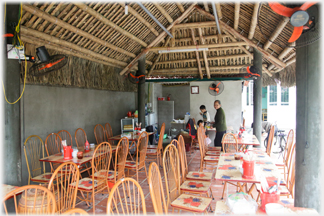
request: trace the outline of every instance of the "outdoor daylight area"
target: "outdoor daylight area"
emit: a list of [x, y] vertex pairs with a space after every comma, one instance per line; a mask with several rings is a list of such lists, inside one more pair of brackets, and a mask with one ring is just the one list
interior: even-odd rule
[[324, 127], [322, 127], [323, 79], [321, 64], [322, 2], [298, 1], [268, 2], [252, 1], [142, 1], [44, 1], [1, 1], [2, 29], [2, 124], [2, 200], [1, 215], [33, 215], [37, 214], [90, 215], [202, 214], [211, 215], [320, 215], [324, 213], [322, 202], [323, 161], [322, 157]]

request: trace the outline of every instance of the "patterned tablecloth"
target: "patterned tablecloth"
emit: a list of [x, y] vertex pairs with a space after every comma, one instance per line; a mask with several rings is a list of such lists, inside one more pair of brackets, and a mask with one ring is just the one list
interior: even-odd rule
[[[128, 133], [130, 134], [130, 137], [127, 137], [129, 141], [138, 141], [139, 137], [140, 134], [137, 134], [133, 132]], [[122, 135], [118, 135], [108, 138], [108, 140], [120, 140], [122, 137]], [[149, 136], [155, 133], [156, 132], [146, 132], [148, 133], [148, 137]]]
[[[319, 215], [317, 211], [314, 209], [308, 208], [294, 207], [293, 200], [283, 198], [279, 203], [283, 205], [285, 207], [283, 213], [279, 215], [289, 215], [293, 214], [308, 215]], [[216, 206], [214, 214], [217, 215], [224, 215], [233, 214], [230, 209], [226, 204], [225, 201], [217, 201], [216, 204]], [[267, 214], [259, 208], [256, 213], [257, 214]]]
[[[244, 135], [242, 138], [238, 138], [236, 134], [236, 137], [239, 145], [252, 145], [259, 146], [260, 144], [260, 143], [256, 137], [257, 136], [253, 135], [247, 134], [248, 135]], [[228, 135], [224, 141], [227, 143], [235, 143], [235, 140], [229, 136]]]

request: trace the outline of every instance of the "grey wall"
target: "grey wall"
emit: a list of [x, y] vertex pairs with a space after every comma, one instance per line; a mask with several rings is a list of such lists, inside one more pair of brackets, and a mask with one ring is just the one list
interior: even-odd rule
[[163, 86], [162, 91], [163, 89], [163, 97], [167, 97], [170, 93], [171, 94], [170, 99], [172, 101], [174, 101], [174, 118], [179, 119], [179, 118], [183, 119], [186, 113], [186, 112], [190, 112], [190, 91], [191, 93], [190, 86], [188, 85], [185, 85], [181, 86]]
[[224, 91], [218, 96], [213, 96], [208, 93], [208, 87], [213, 82], [191, 82], [189, 86], [199, 86], [199, 94], [190, 94], [190, 114], [192, 118], [195, 118], [196, 122], [203, 117], [199, 114], [200, 110], [200, 105], [205, 105], [207, 110], [209, 113], [212, 121], [214, 121], [214, 117], [217, 111], [214, 108], [214, 102], [216, 99], [220, 100], [226, 116], [226, 122], [227, 126], [233, 126], [234, 131], [239, 130], [241, 119], [242, 103], [241, 105], [242, 81], [223, 81], [224, 85]]
[[[74, 132], [79, 127], [84, 129], [90, 143], [95, 143], [94, 128], [95, 124], [103, 124], [110, 122], [114, 134], [120, 134], [120, 119], [126, 116], [128, 111], [135, 111], [135, 105], [136, 92], [123, 92], [100, 90], [74, 88], [54, 87], [35, 85], [26, 85], [21, 107], [22, 113], [22, 142], [30, 135], [39, 135], [45, 143], [46, 135], [64, 129], [70, 132], [74, 144]], [[28, 176], [24, 154], [22, 157], [23, 184], [27, 184], [27, 180]]]
[[150, 83], [153, 84], [152, 87], [152, 105], [153, 111], [155, 114], [155, 118], [157, 124], [159, 122], [158, 115], [158, 102], [157, 98], [160, 97], [162, 97], [162, 85], [158, 83]]
[[171, 128], [171, 122], [174, 118], [174, 102], [172, 101], [158, 101], [158, 111], [159, 109], [158, 116], [159, 121], [158, 125], [160, 129], [163, 122], [165, 123], [165, 133], [169, 133], [169, 129]]

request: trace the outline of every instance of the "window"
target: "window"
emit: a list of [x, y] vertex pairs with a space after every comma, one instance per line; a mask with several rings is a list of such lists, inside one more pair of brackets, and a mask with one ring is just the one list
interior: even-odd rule
[[250, 81], [247, 87], [247, 105], [253, 105], [253, 81]]
[[277, 104], [277, 86], [270, 86], [269, 89], [269, 105], [276, 106]]
[[289, 105], [289, 88], [285, 87], [281, 87], [281, 105]]

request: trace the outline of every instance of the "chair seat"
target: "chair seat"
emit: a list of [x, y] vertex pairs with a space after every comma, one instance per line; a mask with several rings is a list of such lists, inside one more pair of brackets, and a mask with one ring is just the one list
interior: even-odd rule
[[157, 155], [157, 149], [147, 149], [146, 155]]
[[208, 147], [208, 151], [221, 151], [221, 147]]
[[197, 180], [206, 181], [210, 181], [212, 179], [212, 175], [213, 173], [200, 172], [196, 172], [192, 171], [188, 173], [186, 177], [188, 179]]
[[155, 149], [159, 146], [157, 145], [149, 145], [148, 144], [147, 149]]
[[206, 154], [208, 156], [220, 156], [220, 151], [207, 151]]
[[211, 185], [211, 182], [206, 181], [188, 180], [184, 182], [180, 187], [181, 190], [189, 192], [207, 192], [209, 189]]
[[[38, 182], [49, 182], [49, 181], [51, 178], [53, 173], [48, 172], [43, 174], [42, 174], [33, 178], [31, 178], [31, 181]], [[59, 172], [57, 176], [60, 176]]]
[[205, 156], [204, 159], [204, 161], [211, 161], [215, 162], [219, 160], [219, 157], [217, 156]]
[[125, 168], [136, 168], [136, 162], [135, 161], [127, 160], [126, 159]]
[[171, 207], [174, 207], [180, 209], [186, 210], [188, 211], [201, 213], [205, 211], [211, 203], [212, 199], [211, 198], [196, 196], [188, 194], [182, 194], [171, 203]]
[[[79, 180], [78, 188], [79, 190], [90, 191], [92, 190], [92, 178], [89, 178], [87, 177]], [[96, 189], [98, 186], [97, 180], [94, 180], [94, 185], [95, 185], [94, 189]], [[77, 186], [76, 185], [76, 182], [75, 182], [71, 184], [69, 185], [73, 187]], [[102, 185], [103, 181], [101, 184]]]
[[[94, 176], [94, 178], [98, 178], [98, 177], [100, 178], [101, 176], [101, 178], [106, 176], [107, 171], [105, 170], [100, 170], [100, 171], [95, 173]], [[113, 180], [115, 176], [115, 172], [114, 170], [110, 170], [108, 171], [108, 175], [107, 179], [109, 180]], [[92, 178], [92, 177], [93, 176], [89, 177]], [[118, 176], [118, 171], [117, 174]]]

